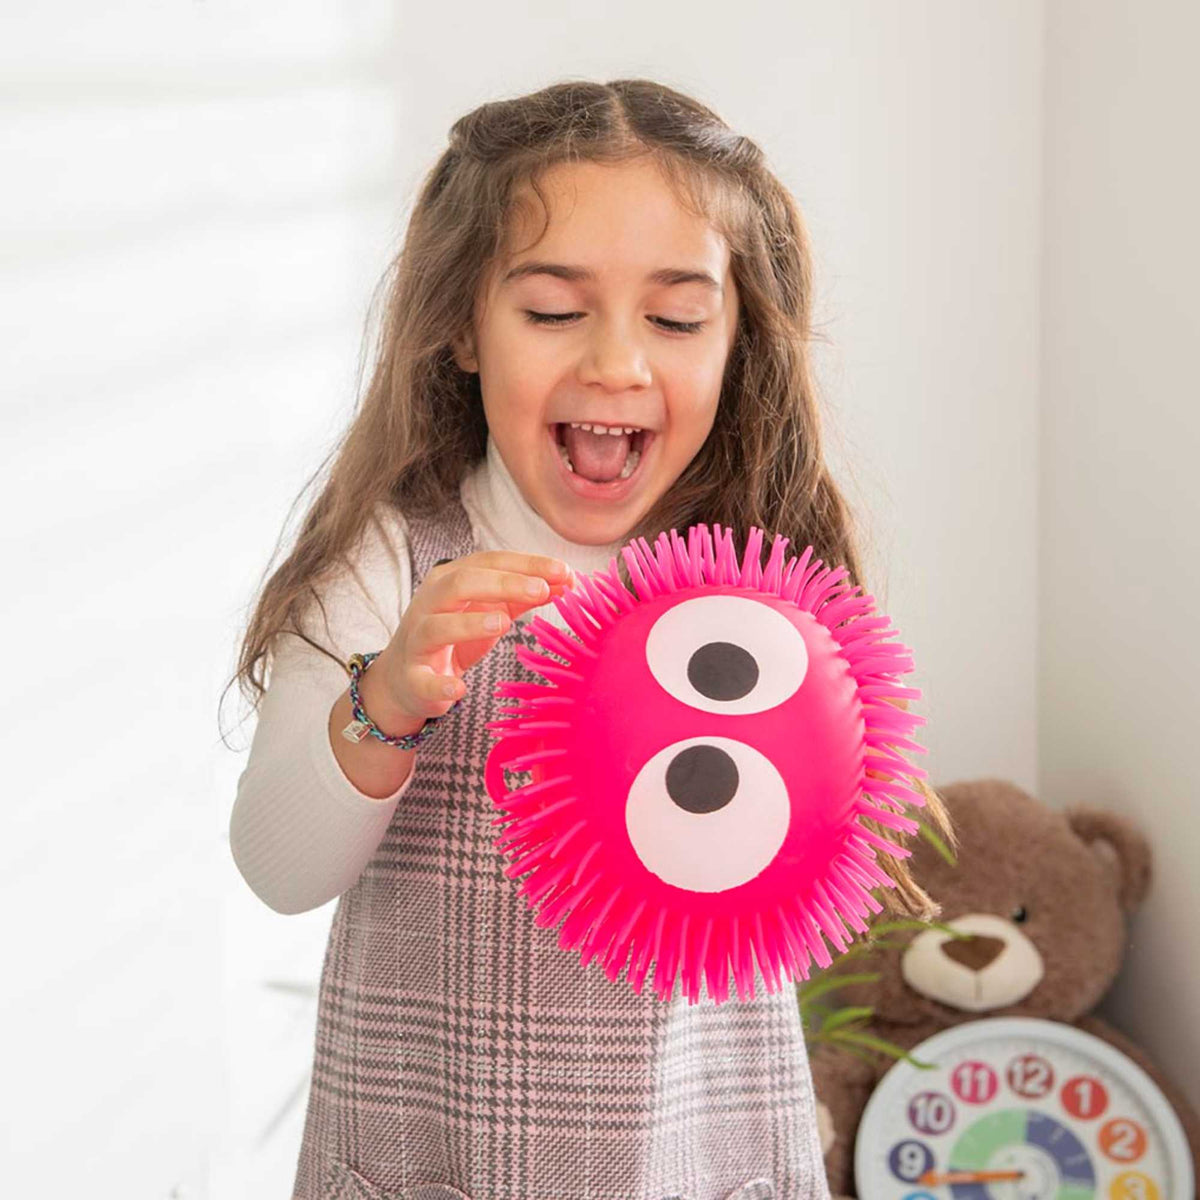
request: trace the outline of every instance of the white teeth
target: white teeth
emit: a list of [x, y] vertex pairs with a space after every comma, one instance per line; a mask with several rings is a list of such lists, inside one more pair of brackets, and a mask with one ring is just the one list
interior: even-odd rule
[[638, 431], [638, 427], [632, 427], [604, 426], [599, 424], [570, 422], [570, 426], [574, 428], [580, 428], [586, 431], [616, 435], [632, 434]]
[[628, 456], [627, 460], [618, 477], [620, 479], [628, 478], [636, 468], [640, 459], [640, 451], [631, 451]]
[[570, 460], [566, 447], [560, 444], [557, 447], [559, 454], [561, 458], [568, 470], [574, 473], [574, 468]]

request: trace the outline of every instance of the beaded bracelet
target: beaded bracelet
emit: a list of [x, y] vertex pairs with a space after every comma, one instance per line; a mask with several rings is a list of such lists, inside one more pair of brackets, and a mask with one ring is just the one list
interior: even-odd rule
[[412, 750], [434, 732], [431, 727], [459, 708], [466, 697], [459, 698], [441, 717], [428, 717], [421, 728], [413, 733], [400, 736], [393, 736], [383, 733], [367, 715], [362, 705], [358, 687], [360, 676], [381, 652], [376, 651], [363, 654], [354, 653], [346, 663], [352, 677], [349, 688], [354, 718], [342, 731], [342, 736], [357, 744], [368, 734], [389, 745], [405, 750]]

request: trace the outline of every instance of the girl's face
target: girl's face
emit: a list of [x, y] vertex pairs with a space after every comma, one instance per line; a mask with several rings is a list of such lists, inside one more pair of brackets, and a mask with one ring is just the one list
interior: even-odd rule
[[[643, 162], [620, 165], [558, 164], [541, 177], [550, 223], [539, 244], [525, 249], [541, 225], [541, 208], [520, 206], [508, 245], [523, 249], [502, 255], [483, 281], [474, 307], [473, 332], [453, 342], [458, 366], [478, 373], [491, 439], [527, 501], [561, 537], [580, 544], [601, 545], [621, 541], [677, 479], [704, 442], [714, 423], [724, 370], [737, 328], [738, 302], [726, 241], [706, 222], [681, 208], [655, 166]], [[563, 430], [573, 422], [646, 430], [629, 436]], [[530, 313], [555, 315], [555, 321], [539, 320]]]

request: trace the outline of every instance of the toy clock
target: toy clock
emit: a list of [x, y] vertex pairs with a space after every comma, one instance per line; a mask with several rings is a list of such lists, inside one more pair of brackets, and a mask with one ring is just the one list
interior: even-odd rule
[[993, 1018], [964, 1023], [928, 1038], [910, 1051], [915, 1059], [935, 1066], [924, 1070], [898, 1061], [883, 1078], [866, 1106], [856, 1139], [855, 1168], [858, 1196], [868, 1200], [1193, 1200], [1193, 1165], [1182, 1127], [1160, 1090], [1138, 1065], [1106, 1042], [1072, 1026], [1034, 1018]]

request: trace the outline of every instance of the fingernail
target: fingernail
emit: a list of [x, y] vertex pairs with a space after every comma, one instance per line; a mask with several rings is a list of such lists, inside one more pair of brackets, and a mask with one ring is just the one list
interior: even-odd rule
[[450, 697], [454, 695], [457, 689], [457, 685], [455, 681], [451, 680], [445, 680], [442, 685], [442, 692], [445, 697]]
[[539, 578], [529, 578], [526, 583], [526, 590], [529, 595], [534, 596], [541, 595], [543, 588], [546, 586], [545, 581]]
[[499, 613], [493, 613], [488, 614], [485, 618], [485, 627], [489, 630], [495, 631], [500, 629], [501, 625], [501, 617]]

